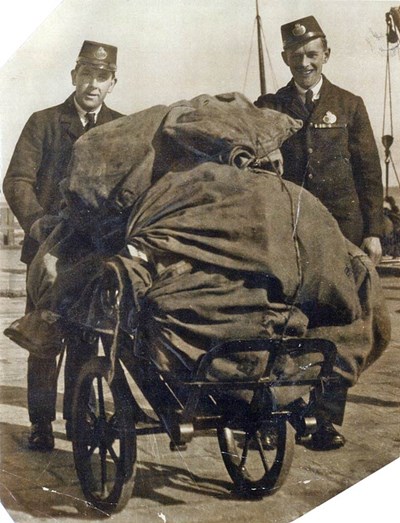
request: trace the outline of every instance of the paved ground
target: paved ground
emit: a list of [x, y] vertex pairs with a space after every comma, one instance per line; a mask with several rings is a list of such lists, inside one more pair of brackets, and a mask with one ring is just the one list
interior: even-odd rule
[[[115, 522], [146, 523], [164, 522], [171, 523], [217, 523], [221, 521], [284, 523], [292, 521], [394, 460], [400, 456], [400, 278], [385, 276], [383, 282], [393, 323], [393, 338], [389, 348], [379, 361], [362, 376], [358, 384], [351, 390], [343, 430], [348, 442], [343, 449], [324, 453], [313, 452], [297, 445], [293, 464], [287, 481], [278, 493], [261, 501], [243, 501], [236, 499], [230, 492], [230, 481], [223, 465], [215, 437], [196, 438], [184, 453], [170, 453], [167, 438], [163, 435], [141, 437], [139, 441], [137, 481], [132, 498], [123, 512], [110, 518]], [[50, 520], [60, 523], [83, 521], [102, 521], [101, 515], [88, 507], [82, 495], [74, 469], [71, 446], [65, 438], [61, 412], [62, 396], [62, 379], [59, 386], [58, 418], [54, 426], [56, 433], [56, 450], [46, 454], [27, 451], [26, 440], [29, 428], [26, 406], [26, 352], [0, 335], [0, 402], [1, 470], [1, 500], [14, 521], [20, 523]], [[0, 290], [8, 284], [13, 292], [4, 292], [0, 300], [0, 331], [23, 313], [24, 301], [22, 297], [9, 298], [4, 295], [18, 296], [18, 289], [23, 288], [24, 275], [14, 253], [1, 251], [3, 268], [0, 272]], [[385, 522], [398, 521], [398, 515], [392, 519], [385, 516]]]

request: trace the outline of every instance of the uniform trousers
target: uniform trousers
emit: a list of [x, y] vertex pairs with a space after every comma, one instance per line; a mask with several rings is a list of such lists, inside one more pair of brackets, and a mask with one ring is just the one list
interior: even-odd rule
[[[32, 424], [52, 422], [56, 417], [57, 385], [58, 378], [57, 371], [57, 361], [56, 357], [47, 359], [39, 358], [30, 353], [28, 359], [27, 382], [27, 394], [29, 419]], [[71, 419], [72, 415], [72, 408], [74, 389], [81, 367], [93, 356], [97, 354], [97, 341], [92, 341], [84, 340], [80, 331], [71, 334], [67, 337], [64, 376], [64, 388], [63, 415], [64, 419]], [[33, 310], [34, 306], [28, 295], [27, 297], [26, 308], [26, 313]]]

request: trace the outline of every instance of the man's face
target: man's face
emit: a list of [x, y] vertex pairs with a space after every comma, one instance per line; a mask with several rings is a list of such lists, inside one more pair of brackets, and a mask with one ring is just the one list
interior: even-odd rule
[[108, 93], [111, 93], [114, 87], [116, 80], [111, 72], [93, 67], [89, 65], [80, 65], [71, 72], [72, 82], [75, 87], [76, 87], [75, 96], [78, 103], [83, 109], [89, 112], [97, 109], [102, 104]]
[[301, 46], [290, 48], [282, 52], [282, 57], [285, 63], [290, 69], [294, 79], [303, 89], [308, 89], [313, 87], [319, 80], [321, 76], [323, 65], [328, 61], [330, 53], [330, 49], [325, 49], [322, 40], [319, 38], [311, 41]]

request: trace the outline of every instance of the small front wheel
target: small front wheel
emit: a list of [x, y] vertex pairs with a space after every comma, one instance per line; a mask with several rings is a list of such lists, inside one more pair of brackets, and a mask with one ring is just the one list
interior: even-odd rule
[[[282, 486], [290, 469], [293, 457], [295, 437], [293, 429], [284, 416], [276, 418], [273, 424], [256, 427], [247, 431], [225, 427], [218, 429], [218, 440], [223, 460], [229, 474], [234, 483], [236, 492], [241, 495], [248, 496], [261, 496], [274, 493]], [[268, 444], [266, 444], [266, 437], [268, 433]]]
[[123, 393], [123, 389], [116, 378], [111, 383], [108, 378], [109, 362], [105, 357], [97, 357], [92, 359], [82, 367], [74, 393], [72, 424], [72, 438], [75, 467], [83, 492], [87, 500], [98, 509], [107, 513], [121, 510], [127, 503], [133, 491], [136, 456], [136, 436], [131, 404]]

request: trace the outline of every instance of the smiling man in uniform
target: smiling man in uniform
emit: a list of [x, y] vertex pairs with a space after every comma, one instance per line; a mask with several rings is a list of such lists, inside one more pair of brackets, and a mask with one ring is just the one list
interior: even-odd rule
[[[51, 227], [52, 217], [56, 220], [62, 198], [59, 187], [60, 182], [67, 176], [67, 168], [75, 141], [93, 126], [105, 124], [123, 115], [108, 108], [104, 103], [106, 96], [112, 92], [117, 80], [115, 76], [117, 68], [117, 47], [92, 41], [84, 41], [75, 66], [71, 72], [72, 82], [75, 90], [64, 103], [32, 114], [25, 126], [18, 141], [4, 180], [3, 189], [8, 203], [25, 233], [21, 256], [21, 260], [27, 264], [27, 271], [40, 245], [35, 238], [36, 221], [45, 216]], [[28, 403], [29, 417], [32, 424], [28, 444], [31, 449], [45, 451], [54, 448], [54, 439], [52, 431], [52, 422], [55, 418], [55, 408], [57, 388], [56, 358], [42, 359], [30, 354], [28, 361]], [[90, 357], [90, 351], [80, 351], [78, 346], [74, 350], [68, 350], [65, 376], [66, 384], [65, 388], [64, 417], [70, 418], [72, 386], [80, 365], [79, 357]], [[32, 305], [28, 294], [26, 308], [26, 312], [31, 311]]]
[[[380, 160], [366, 108], [361, 98], [332, 84], [322, 73], [323, 66], [329, 61], [330, 53], [325, 34], [313, 15], [282, 25], [281, 30], [283, 45], [282, 57], [292, 74], [292, 80], [275, 94], [262, 95], [254, 104], [258, 107], [266, 107], [280, 111], [303, 121], [303, 128], [283, 143], [281, 150], [284, 161], [284, 178], [304, 187], [320, 200], [336, 219], [344, 236], [364, 250], [376, 265], [382, 256], [380, 239], [383, 229], [383, 192]], [[341, 425], [343, 420], [347, 391], [346, 385], [335, 384], [325, 387], [324, 396], [313, 413], [318, 420], [318, 430], [312, 437], [312, 447], [321, 450], [328, 450], [341, 447], [345, 444], [345, 437], [334, 428], [333, 424]]]
[[261, 95], [255, 104], [259, 107], [267, 107], [278, 110], [303, 121], [303, 128], [284, 143], [281, 149], [284, 159], [284, 177], [306, 188], [322, 202], [336, 219], [345, 237], [365, 250], [374, 263], [378, 263], [382, 253], [380, 239], [383, 226], [383, 197], [382, 176], [379, 155], [365, 106], [361, 98], [332, 84], [322, 73], [323, 66], [329, 61], [330, 53], [325, 34], [314, 17], [310, 16], [281, 26], [283, 45], [282, 58], [291, 71], [293, 77], [289, 84], [273, 94]]

